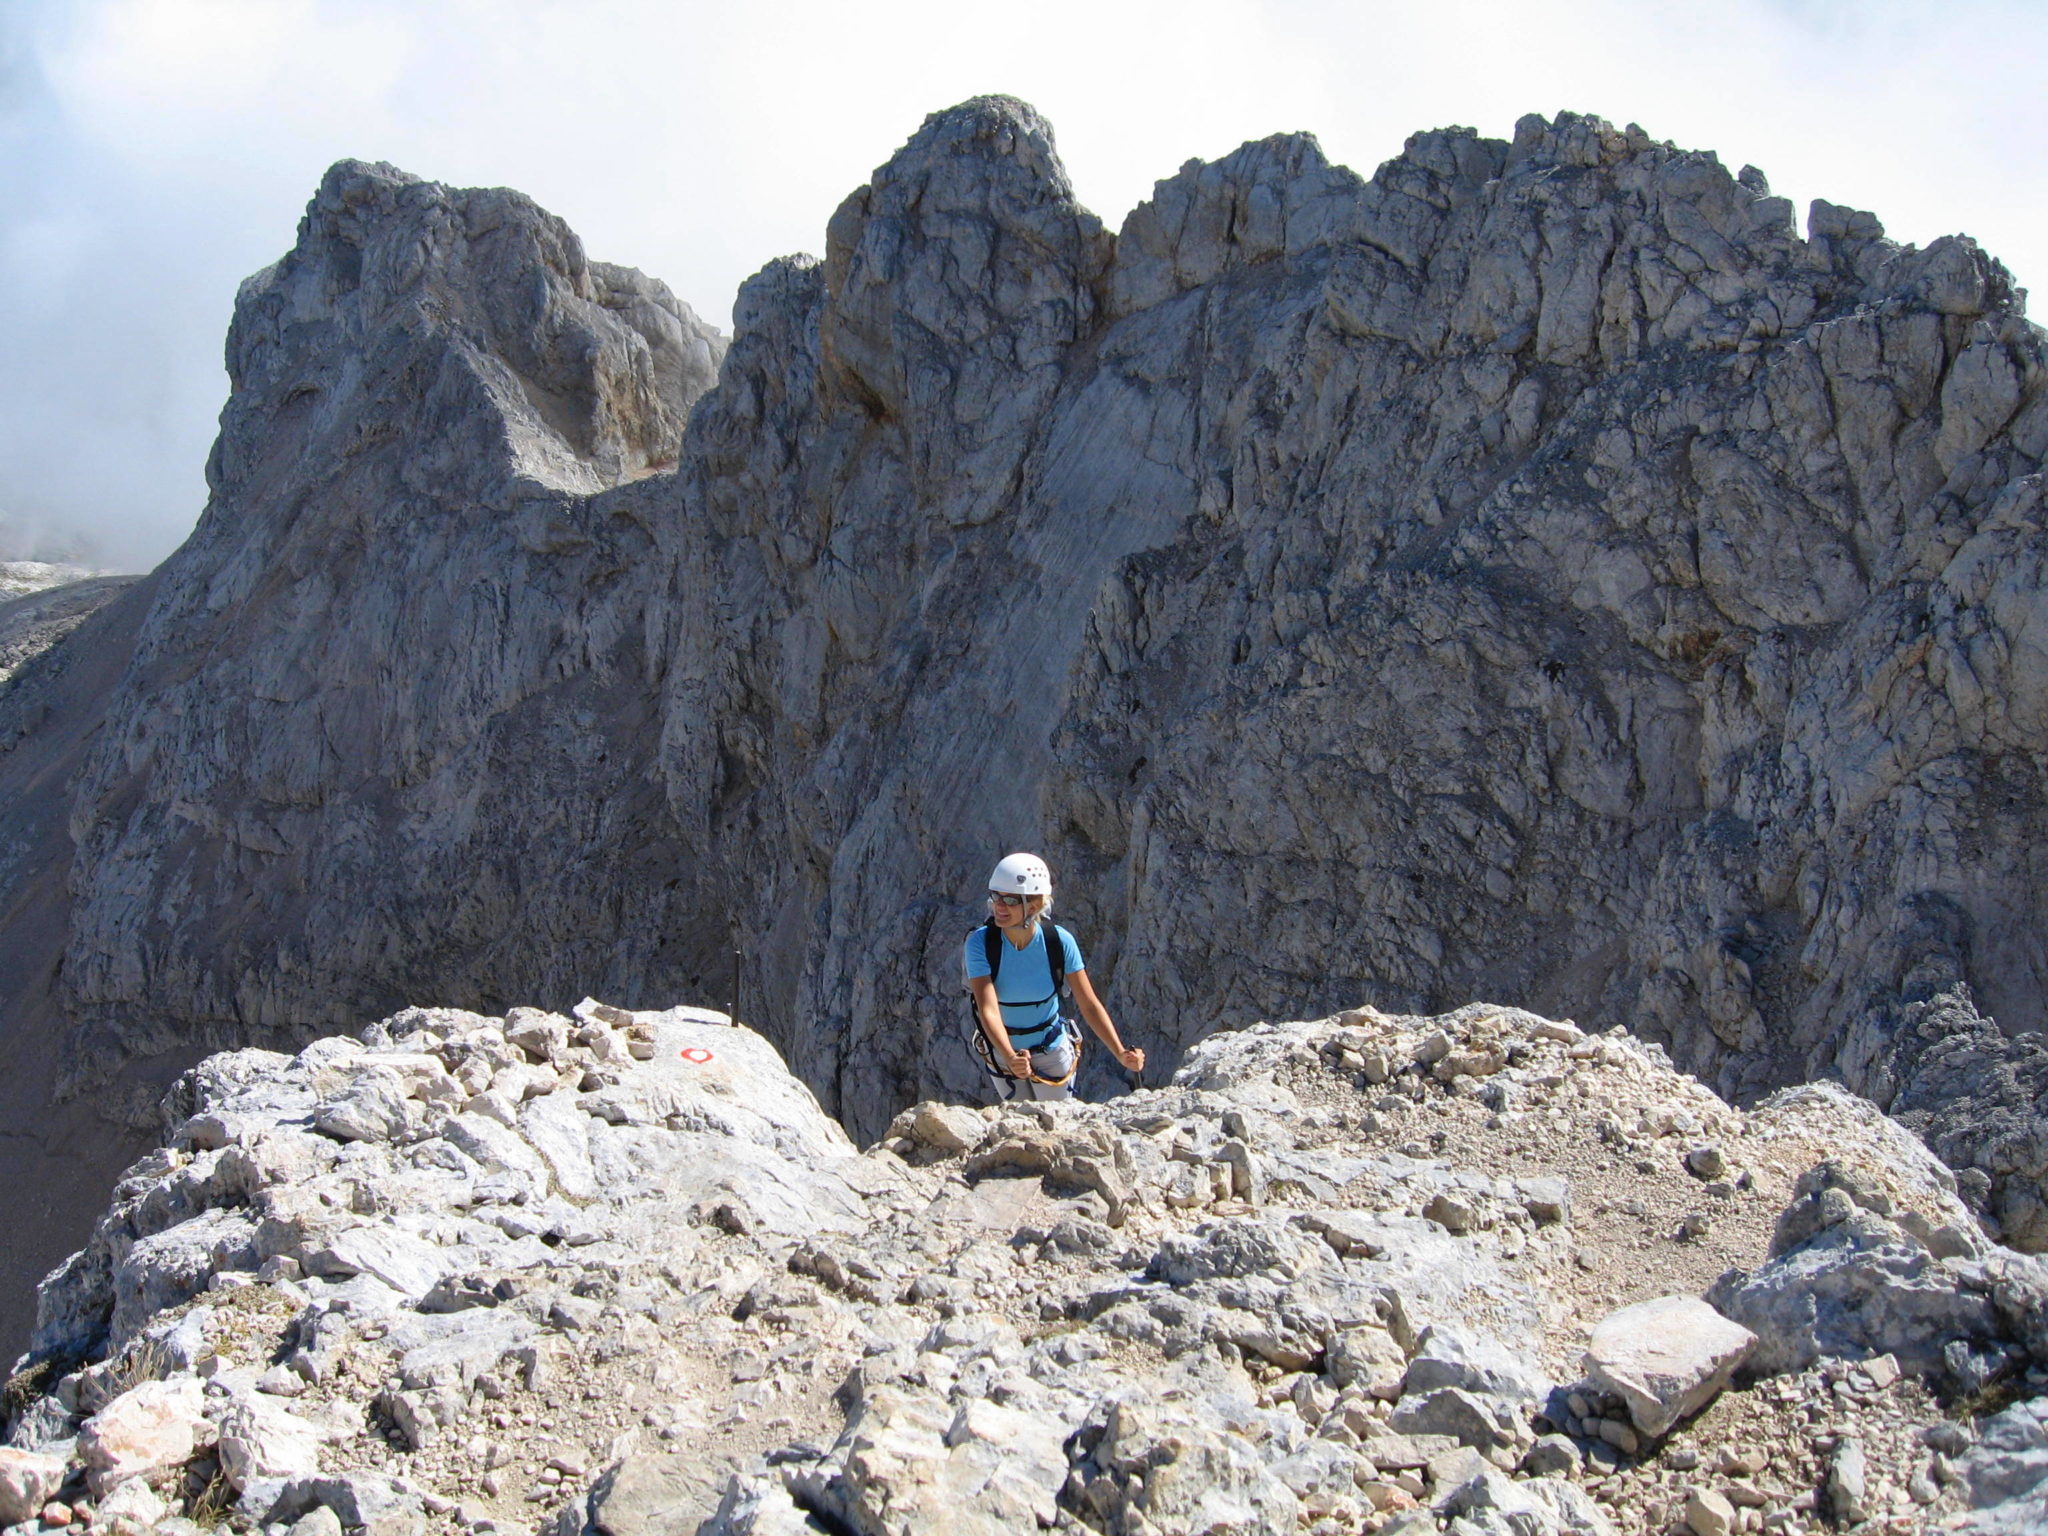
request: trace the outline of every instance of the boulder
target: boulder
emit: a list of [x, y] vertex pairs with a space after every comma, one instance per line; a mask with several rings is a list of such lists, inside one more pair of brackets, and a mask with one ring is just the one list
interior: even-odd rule
[[1447, 1386], [1430, 1392], [1403, 1395], [1388, 1422], [1391, 1428], [1402, 1434], [1447, 1436], [1482, 1453], [1519, 1449], [1534, 1438], [1513, 1402], [1495, 1396]]
[[316, 1507], [297, 1518], [291, 1525], [287, 1536], [343, 1536], [343, 1527], [339, 1516], [332, 1510], [323, 1505]]
[[214, 1442], [216, 1429], [206, 1415], [203, 1386], [197, 1378], [185, 1377], [167, 1381], [147, 1381], [119, 1395], [84, 1423], [78, 1439], [78, 1453], [87, 1468], [91, 1487], [96, 1497], [129, 1479], [181, 1465]]
[[1325, 1353], [1325, 1371], [1339, 1388], [1363, 1384], [1375, 1397], [1398, 1398], [1407, 1368], [1407, 1354], [1388, 1330], [1369, 1324], [1343, 1329], [1330, 1339]]
[[1720, 1392], [1757, 1343], [1755, 1335], [1695, 1297], [1670, 1296], [1626, 1307], [1605, 1317], [1595, 1326], [1583, 1363], [1592, 1382], [1622, 1398], [1637, 1429], [1652, 1438], [1660, 1437], [1680, 1420], [1700, 1410]]
[[1162, 1532], [1232, 1532], [1247, 1536], [1293, 1536], [1300, 1519], [1299, 1500], [1238, 1435], [1192, 1421], [1182, 1412], [1133, 1404], [1118, 1404], [1109, 1414], [1090, 1459], [1121, 1492], [1123, 1504]]
[[403, 1134], [409, 1123], [407, 1083], [395, 1070], [375, 1069], [363, 1072], [344, 1092], [316, 1106], [312, 1123], [320, 1132], [344, 1141], [386, 1141]]
[[1870, 1516], [1867, 1458], [1863, 1443], [1857, 1436], [1844, 1436], [1836, 1445], [1830, 1458], [1826, 1487], [1829, 1503], [1837, 1521], [1844, 1525], [1858, 1525]]
[[638, 1452], [625, 1457], [598, 1477], [588, 1495], [588, 1522], [606, 1536], [694, 1536], [701, 1524], [717, 1511], [725, 1481], [724, 1475], [698, 1457]]
[[562, 1016], [528, 1008], [515, 1008], [507, 1014], [505, 1033], [507, 1040], [525, 1052], [532, 1062], [547, 1065], [566, 1060], [572, 1023]]
[[1489, 1467], [1481, 1469], [1438, 1499], [1437, 1507], [1455, 1520], [1460, 1518], [1479, 1531], [1512, 1533], [1516, 1536], [1614, 1536], [1614, 1526], [1592, 1498], [1574, 1484], [1555, 1479], [1514, 1480]]
[[1688, 1489], [1682, 1515], [1693, 1536], [1731, 1536], [1736, 1529], [1737, 1511], [1725, 1494], [1714, 1488], [1697, 1486]]
[[2039, 1397], [2010, 1406], [1983, 1421], [1977, 1441], [1960, 1460], [1960, 1471], [1969, 1489], [1971, 1506], [1981, 1510], [2004, 1509], [2038, 1515], [2043, 1487], [2048, 1484], [2048, 1397]]
[[1952, 1220], [1935, 1225], [1919, 1212], [1899, 1209], [1868, 1181], [1831, 1162], [1803, 1174], [1774, 1234], [1770, 1259], [1753, 1271], [1728, 1271], [1708, 1292], [1712, 1305], [1756, 1334], [1758, 1343], [1745, 1368], [1763, 1375], [1798, 1370], [1823, 1357], [1892, 1354], [1902, 1368], [1969, 1390], [2024, 1339], [2043, 1347], [2037, 1302], [2048, 1300], [2048, 1272], [2038, 1259], [2007, 1255], [1986, 1263]]
[[306, 1273], [341, 1278], [366, 1273], [408, 1297], [422, 1297], [458, 1262], [456, 1256], [427, 1241], [390, 1225], [360, 1225], [343, 1229], [326, 1242], [301, 1257]]
[[370, 1472], [359, 1472], [294, 1478], [267, 1485], [275, 1490], [271, 1511], [262, 1518], [269, 1520], [299, 1519], [316, 1508], [330, 1509], [344, 1527], [358, 1536], [419, 1536], [425, 1525], [425, 1509], [420, 1494], [401, 1479]]
[[102, 1531], [133, 1532], [146, 1530], [158, 1524], [171, 1511], [168, 1502], [142, 1476], [123, 1481], [99, 1500], [93, 1510], [93, 1524]]
[[[695, 1536], [818, 1536], [822, 1528], [800, 1507], [782, 1485], [733, 1478], [712, 1518], [702, 1526]], [[560, 1536], [576, 1536], [581, 1529], [580, 1523], [575, 1531], [562, 1532]]]
[[1417, 1340], [1403, 1384], [1404, 1394], [1425, 1393], [1445, 1386], [1521, 1401], [1541, 1401], [1554, 1386], [1534, 1365], [1491, 1337], [1446, 1323], [1424, 1327]]
[[261, 1480], [306, 1478], [317, 1474], [320, 1448], [327, 1437], [319, 1427], [293, 1413], [269, 1397], [255, 1394], [232, 1399], [214, 1413], [221, 1465], [238, 1492]]
[[1051, 1526], [1068, 1469], [1059, 1427], [1033, 1415], [986, 1402], [965, 1405], [948, 1415], [938, 1406], [886, 1387], [864, 1400], [827, 1461], [796, 1476], [798, 1501], [825, 1512], [849, 1530], [902, 1532], [902, 1536], [994, 1536]]
[[1567, 1476], [1577, 1472], [1583, 1463], [1575, 1441], [1563, 1434], [1548, 1433], [1539, 1436], [1526, 1454], [1521, 1465], [1523, 1470], [1536, 1477]]
[[9, 1526], [32, 1519], [45, 1503], [53, 1498], [65, 1480], [67, 1464], [63, 1457], [0, 1445], [0, 1526]]
[[1540, 1225], [1552, 1225], [1567, 1222], [1570, 1218], [1570, 1182], [1562, 1177], [1537, 1177], [1515, 1181], [1518, 1197], [1531, 1219]]
[[970, 1108], [926, 1100], [903, 1112], [892, 1125], [892, 1131], [945, 1156], [962, 1155], [972, 1152], [989, 1133], [989, 1123]]

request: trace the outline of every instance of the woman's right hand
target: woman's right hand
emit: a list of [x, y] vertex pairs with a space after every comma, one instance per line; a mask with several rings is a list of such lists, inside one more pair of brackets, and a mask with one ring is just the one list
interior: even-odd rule
[[1013, 1077], [1023, 1079], [1030, 1075], [1031, 1065], [1029, 1052], [1019, 1050], [1010, 1053], [1009, 1070]]

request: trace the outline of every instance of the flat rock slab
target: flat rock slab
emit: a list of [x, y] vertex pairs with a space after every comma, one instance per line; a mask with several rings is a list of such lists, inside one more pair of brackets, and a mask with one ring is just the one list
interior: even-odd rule
[[1656, 1438], [1715, 1398], [1756, 1343], [1756, 1336], [1695, 1297], [1671, 1296], [1627, 1307], [1607, 1316], [1595, 1328], [1584, 1360], [1587, 1373], [1596, 1384], [1622, 1397], [1639, 1432]]
[[448, 1273], [457, 1258], [427, 1241], [392, 1226], [365, 1226], [346, 1228], [302, 1260], [310, 1273], [343, 1277], [366, 1273], [408, 1297], [423, 1296]]
[[679, 1455], [641, 1453], [629, 1455], [598, 1478], [588, 1499], [589, 1523], [604, 1536], [691, 1536], [717, 1508], [728, 1469], [697, 1458]]

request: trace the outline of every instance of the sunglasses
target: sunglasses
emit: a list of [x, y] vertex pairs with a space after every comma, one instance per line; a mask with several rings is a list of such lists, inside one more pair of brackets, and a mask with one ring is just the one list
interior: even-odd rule
[[991, 904], [1000, 905], [1006, 907], [1021, 907], [1030, 899], [1026, 896], [1006, 893], [990, 892], [988, 898]]

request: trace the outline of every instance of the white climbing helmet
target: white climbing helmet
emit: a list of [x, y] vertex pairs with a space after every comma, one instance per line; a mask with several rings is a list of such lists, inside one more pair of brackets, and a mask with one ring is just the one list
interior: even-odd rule
[[1041, 857], [1027, 853], [1013, 853], [1003, 858], [996, 866], [989, 879], [989, 890], [1029, 896], [1051, 896], [1052, 880], [1049, 868]]

